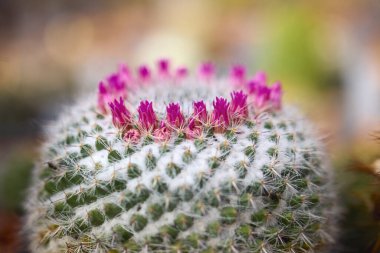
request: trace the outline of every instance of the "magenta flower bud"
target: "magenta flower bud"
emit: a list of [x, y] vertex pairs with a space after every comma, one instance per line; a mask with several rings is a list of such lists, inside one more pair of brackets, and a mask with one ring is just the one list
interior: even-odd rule
[[165, 141], [169, 140], [171, 136], [171, 132], [169, 128], [166, 125], [164, 121], [161, 121], [158, 128], [155, 130], [153, 134], [154, 136], [157, 141]]
[[257, 88], [254, 99], [254, 105], [258, 108], [260, 109], [266, 107], [268, 103], [270, 100], [270, 96], [271, 90], [269, 87], [261, 85], [258, 85]]
[[120, 64], [119, 67], [118, 74], [120, 82], [123, 82], [125, 86], [126, 86], [133, 81], [131, 80], [133, 79], [129, 69], [126, 64]]
[[107, 105], [114, 100], [120, 97], [126, 98], [127, 93], [127, 82], [131, 81], [128, 68], [124, 65], [120, 65], [119, 71], [108, 76], [105, 80], [100, 82], [99, 86], [98, 95], [98, 107], [102, 113], [107, 113]]
[[231, 70], [230, 75], [230, 79], [233, 85], [235, 86], [239, 86], [244, 84], [245, 83], [246, 75], [246, 68], [242, 65], [234, 65]]
[[107, 108], [106, 107], [109, 101], [109, 95], [106, 88], [105, 83], [102, 81], [101, 81], [98, 86], [98, 108], [102, 111], [100, 112], [105, 113], [107, 112]]
[[231, 94], [231, 103], [230, 108], [229, 108], [233, 118], [235, 118], [235, 117], [239, 120], [244, 119], [248, 117], [248, 116], [247, 95], [242, 91], [233, 91]]
[[114, 74], [109, 75], [106, 80], [107, 80], [108, 86], [110, 91], [115, 91], [115, 92], [119, 90], [122, 86], [119, 82], [119, 78], [117, 73], [112, 73]]
[[247, 84], [248, 92], [251, 94], [257, 94], [260, 89], [267, 86], [267, 81], [266, 74], [263, 72], [258, 72], [253, 79], [248, 82]]
[[212, 79], [215, 75], [215, 68], [213, 64], [214, 63], [208, 62], [201, 64], [198, 70], [198, 75], [200, 79], [204, 80], [208, 80]]
[[185, 67], [180, 67], [176, 69], [176, 78], [178, 79], [182, 79], [188, 76], [188, 69]]
[[188, 126], [186, 132], [187, 135], [192, 138], [199, 136], [202, 131], [203, 127], [203, 125], [207, 122], [208, 118], [207, 110], [204, 101], [200, 100], [202, 101], [194, 102], [193, 103], [193, 108], [194, 110], [192, 116], [190, 116]]
[[267, 77], [266, 73], [262, 71], [258, 71], [252, 79], [248, 82], [247, 87], [248, 85], [248, 90], [251, 91], [252, 85], [253, 84], [258, 84], [266, 86], [267, 84]]
[[264, 85], [267, 85], [267, 74], [263, 71], [258, 71], [254, 77], [253, 80], [260, 83]]
[[124, 140], [128, 142], [137, 143], [139, 141], [140, 137], [140, 132], [136, 129], [129, 129], [124, 135]]
[[194, 102], [193, 101], [193, 106], [194, 110], [193, 113], [193, 117], [197, 119], [200, 123], [206, 123], [208, 118], [206, 106], [204, 102], [204, 101], [200, 100], [202, 101]]
[[277, 109], [275, 110], [281, 109], [282, 97], [282, 88], [280, 82], [276, 82], [272, 87], [268, 87], [266, 74], [263, 72], [258, 72], [255, 76], [247, 85], [248, 90], [250, 95], [252, 95], [254, 107], [259, 110], [264, 109]]
[[166, 107], [167, 115], [166, 119], [169, 125], [176, 128], [180, 128], [183, 127], [185, 120], [183, 114], [181, 113], [181, 109], [179, 104], [177, 103], [171, 103]]
[[282, 86], [280, 82], [276, 82], [271, 86], [270, 97], [271, 102], [274, 109], [281, 109], [282, 103], [282, 96], [283, 92], [282, 90]]
[[170, 63], [168, 59], [160, 59], [157, 64], [158, 70], [159, 75], [163, 77], [166, 77], [170, 75], [169, 71]]
[[152, 102], [150, 102], [146, 100], [147, 101], [141, 101], [139, 106], [137, 110], [138, 112], [138, 116], [139, 124], [143, 130], [150, 131], [154, 130], [154, 129], [156, 126], [157, 118], [155, 112], [154, 113]]
[[267, 107], [270, 100], [270, 94], [271, 90], [267, 85], [267, 77], [265, 72], [264, 72], [259, 71], [251, 81], [249, 81], [247, 85], [249, 94], [253, 95], [253, 103], [255, 107], [255, 108], [260, 109]]
[[196, 119], [194, 117], [190, 117], [189, 119], [188, 126], [187, 126], [189, 130], [194, 130], [197, 126], [199, 124], [196, 124]]
[[126, 90], [126, 81], [118, 74], [120, 73], [115, 73], [111, 75], [107, 78], [109, 88], [111, 92], [115, 93], [122, 92]]
[[139, 79], [143, 82], [148, 82], [151, 78], [151, 72], [149, 68], [145, 65], [143, 65], [138, 68]]
[[225, 98], [221, 97], [215, 97], [217, 98], [213, 101], [213, 105], [214, 109], [212, 113], [212, 122], [215, 126], [217, 131], [222, 130], [229, 126], [229, 112], [228, 114], [230, 103]]
[[115, 99], [114, 102], [109, 103], [110, 108], [111, 110], [113, 123], [115, 127], [124, 129], [129, 127], [131, 123], [131, 115], [127, 108], [125, 107], [124, 102], [122, 97], [120, 97], [119, 100]]
[[106, 94], [107, 92], [107, 88], [106, 90], [105, 83], [102, 81], [100, 81], [98, 88], [99, 95], [100, 94]]

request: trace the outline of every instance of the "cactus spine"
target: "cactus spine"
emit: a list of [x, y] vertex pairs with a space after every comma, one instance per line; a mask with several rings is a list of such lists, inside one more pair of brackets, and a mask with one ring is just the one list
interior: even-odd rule
[[251, 80], [246, 80], [243, 66], [234, 66], [228, 78], [216, 79], [213, 65], [208, 63], [201, 65], [198, 76], [189, 76], [187, 69], [182, 68], [172, 71], [168, 61], [159, 61], [157, 74], [145, 66], [140, 67], [135, 77], [125, 66], [99, 84], [98, 104], [95, 97], [80, 102], [62, 115], [58, 122], [49, 128], [48, 140], [43, 149], [41, 161], [36, 166], [33, 186], [26, 205], [28, 213], [27, 229], [30, 239], [30, 247], [33, 252], [277, 252], [318, 252], [328, 240], [328, 225], [331, 218], [331, 197], [333, 193], [329, 169], [321, 143], [316, 138], [310, 125], [295, 109], [281, 106], [281, 85], [277, 83], [268, 88], [265, 73], [259, 73]]

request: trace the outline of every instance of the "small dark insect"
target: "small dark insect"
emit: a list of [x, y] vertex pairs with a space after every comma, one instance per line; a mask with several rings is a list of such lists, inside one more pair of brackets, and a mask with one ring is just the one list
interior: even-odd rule
[[47, 162], [49, 168], [56, 170], [58, 170], [57, 164], [56, 166], [55, 164], [51, 162]]

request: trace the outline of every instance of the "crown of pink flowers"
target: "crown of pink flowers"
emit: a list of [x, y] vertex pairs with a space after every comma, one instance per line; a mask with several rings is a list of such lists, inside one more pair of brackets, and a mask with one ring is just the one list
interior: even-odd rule
[[[212, 102], [212, 109], [207, 109], [205, 101], [193, 101], [193, 112], [186, 116], [182, 112], [180, 103], [170, 102], [166, 107], [166, 117], [158, 118], [152, 101], [141, 101], [135, 113], [129, 111], [124, 102], [128, 97], [128, 91], [146, 85], [152, 84], [159, 80], [179, 82], [189, 75], [188, 69], [180, 66], [172, 71], [169, 60], [163, 59], [158, 61], [155, 71], [144, 65], [139, 67], [135, 76], [126, 65], [120, 65], [119, 70], [113, 73], [99, 83], [98, 98], [98, 108], [102, 114], [111, 113], [113, 125], [121, 131], [125, 140], [131, 142], [137, 142], [143, 137], [149, 136], [158, 141], [168, 141], [174, 134], [189, 138], [196, 138], [202, 135], [205, 129], [219, 133], [223, 133], [227, 129], [243, 123], [251, 117], [256, 117], [260, 112], [281, 110], [282, 100], [282, 87], [280, 82], [276, 82], [272, 86], [268, 86], [267, 77], [264, 72], [258, 72], [251, 80], [246, 77], [246, 68], [240, 64], [232, 67], [228, 79], [232, 86], [233, 90], [230, 94], [230, 100], [223, 97], [216, 97]], [[200, 65], [197, 74], [200, 82], [208, 83], [216, 78], [214, 64], [207, 62]]]

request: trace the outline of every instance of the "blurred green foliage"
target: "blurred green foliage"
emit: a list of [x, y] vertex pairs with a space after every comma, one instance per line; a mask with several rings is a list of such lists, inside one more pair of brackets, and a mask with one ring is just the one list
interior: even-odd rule
[[0, 180], [0, 208], [4, 209], [8, 211], [12, 211], [22, 213], [23, 209], [22, 204], [24, 200], [26, 195], [26, 191], [31, 178], [31, 171], [33, 166], [34, 158], [32, 154], [25, 151], [19, 151], [15, 152], [5, 161], [1, 171]]
[[[338, 75], [334, 70], [334, 66], [327, 59], [328, 52], [321, 50], [328, 50], [327, 42], [322, 34], [326, 33], [322, 23], [311, 9], [285, 5], [281, 8], [277, 8], [271, 11], [270, 19], [267, 22], [267, 35], [263, 41], [262, 49], [259, 54], [260, 60], [260, 65], [278, 79], [283, 80], [288, 91], [301, 90], [307, 94], [324, 93], [327, 89], [334, 88], [339, 84]], [[287, 83], [292, 84], [290, 88]]]

